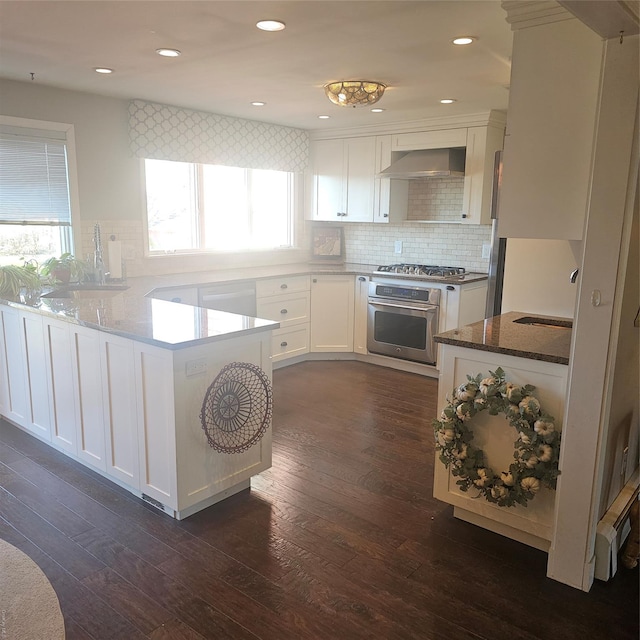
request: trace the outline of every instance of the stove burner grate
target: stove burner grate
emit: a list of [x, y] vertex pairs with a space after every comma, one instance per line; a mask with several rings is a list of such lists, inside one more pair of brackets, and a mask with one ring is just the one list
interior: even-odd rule
[[401, 264], [383, 265], [378, 267], [376, 272], [383, 273], [391, 273], [417, 275], [439, 277], [450, 277], [463, 276], [466, 272], [463, 267], [457, 267], [413, 264], [399, 263]]

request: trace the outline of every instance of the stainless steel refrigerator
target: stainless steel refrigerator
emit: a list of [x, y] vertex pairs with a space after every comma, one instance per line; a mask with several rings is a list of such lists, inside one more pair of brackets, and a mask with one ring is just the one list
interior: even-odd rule
[[502, 169], [502, 151], [497, 151], [495, 155], [493, 184], [491, 206], [492, 227], [490, 261], [488, 275], [488, 287], [485, 314], [485, 318], [501, 314], [504, 269], [507, 238], [498, 237], [498, 198], [500, 186]]

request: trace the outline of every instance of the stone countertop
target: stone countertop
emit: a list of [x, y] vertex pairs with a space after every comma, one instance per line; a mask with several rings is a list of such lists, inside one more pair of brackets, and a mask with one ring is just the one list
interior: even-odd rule
[[88, 291], [69, 292], [66, 298], [42, 298], [30, 305], [2, 300], [3, 304], [43, 315], [171, 350], [185, 348], [278, 328], [278, 322], [149, 298], [127, 291]]
[[[328, 262], [326, 263], [298, 263], [282, 265], [230, 269], [211, 271], [181, 273], [177, 274], [129, 278], [127, 282], [130, 286], [145, 295], [154, 290], [177, 287], [200, 286], [225, 282], [255, 281], [261, 279], [284, 276], [333, 274], [340, 275], [359, 275], [372, 276], [379, 265], [352, 263], [337, 264]], [[483, 273], [467, 273], [463, 281], [456, 278], [418, 278], [423, 282], [436, 282], [457, 285], [486, 280], [488, 276]], [[399, 277], [392, 273], [383, 275], [375, 274], [379, 277]], [[405, 279], [411, 279], [406, 276], [399, 276]]]
[[[27, 304], [2, 299], [2, 303], [136, 340], [169, 349], [177, 349], [251, 333], [279, 328], [278, 322], [149, 298], [151, 291], [177, 287], [197, 287], [216, 283], [250, 281], [283, 276], [332, 274], [353, 275], [372, 275], [378, 266], [353, 263], [335, 264], [321, 264], [302, 263], [264, 267], [257, 267], [129, 278], [124, 288], [70, 291], [60, 298], [39, 298]], [[486, 274], [470, 274], [464, 283], [486, 279]], [[446, 284], [457, 284], [446, 279], [435, 279]]]
[[[466, 347], [472, 349], [492, 352], [567, 365], [569, 360], [572, 330], [572, 323], [571, 319], [516, 312], [510, 312], [436, 335], [434, 339], [439, 343]], [[516, 322], [524, 318], [535, 318], [541, 321], [530, 324]]]

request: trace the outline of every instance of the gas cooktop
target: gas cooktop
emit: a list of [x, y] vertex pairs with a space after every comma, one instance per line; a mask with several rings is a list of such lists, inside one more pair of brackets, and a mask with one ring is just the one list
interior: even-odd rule
[[457, 280], [464, 280], [467, 275], [465, 268], [459, 267], [428, 265], [402, 263], [396, 264], [379, 266], [373, 274], [418, 278]]

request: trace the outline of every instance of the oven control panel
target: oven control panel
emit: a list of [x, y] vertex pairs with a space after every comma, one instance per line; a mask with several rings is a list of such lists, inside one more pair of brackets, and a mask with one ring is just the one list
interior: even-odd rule
[[440, 289], [421, 287], [411, 287], [371, 282], [369, 294], [372, 297], [430, 303], [433, 304], [439, 304], [440, 294]]

